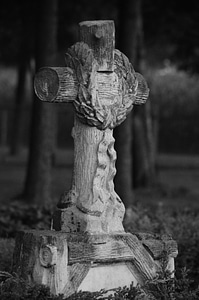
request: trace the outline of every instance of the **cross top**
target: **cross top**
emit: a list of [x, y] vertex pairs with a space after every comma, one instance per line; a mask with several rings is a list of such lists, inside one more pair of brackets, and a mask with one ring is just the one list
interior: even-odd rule
[[145, 103], [149, 92], [147, 85], [141, 74], [135, 72], [127, 57], [115, 48], [115, 30], [113, 21], [86, 21], [79, 24], [79, 33], [80, 41], [68, 49], [65, 57], [66, 67], [41, 68], [35, 78], [35, 90], [38, 97], [43, 101], [52, 102], [73, 103], [75, 111], [75, 122], [72, 134], [74, 139], [74, 169], [71, 190], [63, 194], [54, 217], [54, 229], [69, 232], [80, 232], [99, 233], [119, 232], [123, 231], [122, 223], [124, 212], [124, 206], [114, 189], [113, 179], [116, 171], [115, 166], [116, 154], [114, 148], [114, 139], [112, 133], [114, 127], [122, 123], [134, 105]]

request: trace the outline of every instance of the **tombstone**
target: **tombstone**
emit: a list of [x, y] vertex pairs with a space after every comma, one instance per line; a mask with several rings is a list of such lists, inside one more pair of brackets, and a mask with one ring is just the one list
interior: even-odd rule
[[145, 103], [148, 96], [148, 88], [143, 76], [135, 72], [127, 57], [115, 48], [115, 34], [113, 21], [87, 21], [79, 24], [79, 37], [80, 41], [71, 47], [66, 54], [66, 67], [44, 67], [36, 75], [34, 84], [36, 93], [42, 101], [64, 103], [71, 103], [75, 111], [75, 118], [72, 133], [74, 140], [74, 168], [71, 189], [62, 195], [53, 217], [52, 229], [44, 231], [31, 230], [20, 232], [17, 237], [14, 258], [14, 270], [21, 276], [30, 281], [49, 286], [52, 293], [68, 296], [79, 291], [97, 291], [103, 289], [108, 290], [124, 286], [130, 286], [130, 283], [143, 285], [146, 280], [154, 279], [165, 263], [170, 271], [174, 270], [174, 258], [177, 254], [177, 245], [170, 237], [144, 233], [131, 234], [125, 232], [122, 223], [125, 210], [123, 203], [115, 191], [113, 181], [116, 171], [115, 167], [116, 155], [114, 148], [113, 128], [123, 122], [133, 106]]

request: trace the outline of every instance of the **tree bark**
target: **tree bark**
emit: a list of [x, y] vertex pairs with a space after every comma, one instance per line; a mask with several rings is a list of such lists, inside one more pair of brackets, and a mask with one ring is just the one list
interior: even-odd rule
[[[135, 107], [133, 113], [133, 147], [133, 184], [135, 188], [140, 187], [145, 187], [150, 185], [155, 182], [155, 157], [156, 149], [154, 139], [154, 133], [152, 119], [152, 112], [151, 103], [149, 99], [143, 108]], [[145, 61], [144, 36], [143, 30], [142, 9], [142, 0], [136, 0], [135, 3], [136, 17], [135, 24], [137, 36], [135, 52], [134, 54], [135, 64], [136, 71], [140, 71], [141, 73], [145, 73]]]
[[[123, 124], [114, 130], [114, 134], [116, 141], [116, 150], [118, 155], [116, 164], [117, 172], [115, 180], [116, 190], [119, 195], [124, 203], [126, 208], [132, 205], [133, 200], [132, 177], [132, 134], [133, 136], [132, 127], [132, 112]], [[120, 0], [119, 5], [119, 33], [118, 48], [128, 57], [130, 61], [134, 66], [135, 62], [137, 42], [137, 27], [136, 23], [137, 19], [137, 8], [139, 0], [134, 1], [130, 0], [124, 1]]]
[[6, 109], [2, 109], [4, 110], [1, 110], [0, 117], [0, 145], [1, 147], [5, 147], [7, 146], [8, 134], [8, 111]]
[[20, 151], [22, 146], [23, 140], [24, 116], [24, 105], [26, 101], [25, 96], [26, 80], [27, 70], [30, 62], [31, 50], [31, 37], [33, 32], [31, 24], [33, 20], [30, 18], [30, 14], [27, 13], [29, 8], [27, 2], [24, 2], [21, 12], [22, 26], [23, 31], [22, 32], [22, 38], [21, 42], [19, 62], [18, 69], [18, 81], [16, 91], [16, 95], [14, 115], [13, 124], [13, 128], [11, 144], [11, 150], [10, 148], [11, 155], [17, 155]]
[[[153, 133], [151, 113], [151, 105], [149, 100], [142, 108], [140, 108], [135, 106], [130, 119], [115, 130], [116, 144], [116, 149], [118, 153], [116, 184], [116, 190], [123, 200], [126, 206], [126, 207], [131, 206], [133, 198], [132, 187], [144, 186], [148, 185], [154, 180], [155, 168], [155, 148], [153, 138]], [[120, 14], [119, 18], [120, 22], [119, 43], [118, 48], [127, 55], [136, 71], [143, 73], [145, 69], [143, 37], [142, 10], [142, 0], [127, 1], [120, 1]]]
[[[54, 140], [54, 130], [53, 121], [52, 106], [47, 103], [43, 103], [35, 96], [33, 104], [32, 119], [30, 141], [29, 158], [25, 186], [24, 196], [27, 201], [37, 203], [41, 205], [51, 202], [51, 170]], [[44, 0], [42, 1], [36, 1], [35, 20], [35, 26], [36, 30], [35, 35], [35, 48], [36, 70], [37, 70], [41, 67], [55, 64], [56, 43], [57, 23], [57, 0]]]
[[131, 113], [124, 122], [118, 127], [114, 129], [115, 145], [117, 156], [116, 167], [117, 171], [115, 179], [115, 187], [116, 191], [121, 198], [126, 208], [131, 205], [133, 200], [132, 179], [132, 153], [131, 149], [132, 139], [132, 122]]

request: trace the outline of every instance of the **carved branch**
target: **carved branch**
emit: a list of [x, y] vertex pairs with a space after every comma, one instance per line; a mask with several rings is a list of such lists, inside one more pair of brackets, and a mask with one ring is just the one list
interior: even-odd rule
[[71, 189], [68, 193], [64, 193], [59, 202], [58, 207], [63, 210], [60, 217], [60, 213], [55, 213], [54, 220], [54, 228], [57, 230], [62, 230], [68, 232], [76, 232], [80, 231], [87, 232], [97, 232], [106, 233], [114, 231], [119, 232], [124, 231], [122, 224], [124, 213], [124, 206], [121, 200], [114, 190], [114, 185], [113, 181], [116, 171], [115, 167], [116, 153], [114, 149], [114, 140], [111, 129], [107, 129], [103, 131], [99, 130], [95, 127], [91, 127], [80, 123], [76, 118], [73, 130], [74, 144], [74, 165], [73, 180]]
[[78, 89], [77, 85], [76, 76], [73, 70], [67, 67], [46, 67], [40, 69], [36, 75], [34, 81], [34, 86], [35, 92], [39, 99], [43, 101], [50, 102], [74, 102], [77, 96]]
[[98, 66], [98, 71], [113, 71], [114, 59], [115, 37], [115, 30], [114, 21], [87, 21], [79, 23], [79, 32], [80, 40], [87, 44], [93, 51], [94, 58], [97, 62]]

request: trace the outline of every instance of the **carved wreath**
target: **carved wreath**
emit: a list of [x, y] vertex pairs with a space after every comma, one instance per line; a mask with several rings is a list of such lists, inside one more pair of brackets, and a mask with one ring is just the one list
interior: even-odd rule
[[112, 129], [124, 121], [127, 115], [131, 110], [134, 104], [141, 104], [146, 102], [149, 92], [146, 82], [142, 75], [134, 71], [133, 67], [126, 56], [118, 50], [115, 50], [114, 55], [114, 70], [121, 82], [122, 90], [122, 104], [116, 100], [114, 104], [105, 106], [95, 99], [95, 93], [93, 93], [95, 86], [93, 86], [98, 69], [98, 64], [93, 55], [93, 52], [88, 45], [82, 42], [78, 42], [70, 48], [66, 54], [66, 66], [72, 68], [75, 72], [78, 85], [78, 94], [77, 98], [74, 102], [77, 117], [79, 118], [81, 122], [96, 127], [101, 130], [108, 128]]

